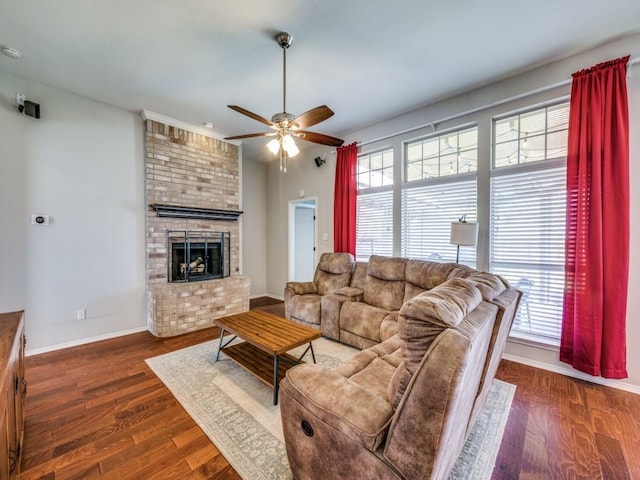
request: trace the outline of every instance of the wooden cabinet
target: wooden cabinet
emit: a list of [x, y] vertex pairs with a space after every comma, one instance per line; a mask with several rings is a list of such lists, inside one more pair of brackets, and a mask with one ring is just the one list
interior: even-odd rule
[[24, 311], [0, 314], [0, 358], [1, 362], [0, 373], [0, 480], [17, 479], [20, 471], [20, 455], [22, 448], [24, 425], [24, 405], [26, 393], [26, 385], [24, 365], [24, 350], [25, 346], [24, 325]]

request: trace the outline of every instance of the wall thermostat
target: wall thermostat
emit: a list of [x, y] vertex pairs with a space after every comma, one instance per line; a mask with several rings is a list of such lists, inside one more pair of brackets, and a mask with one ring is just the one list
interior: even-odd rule
[[50, 220], [49, 215], [33, 214], [31, 217], [31, 222], [32, 224], [41, 225], [49, 225]]

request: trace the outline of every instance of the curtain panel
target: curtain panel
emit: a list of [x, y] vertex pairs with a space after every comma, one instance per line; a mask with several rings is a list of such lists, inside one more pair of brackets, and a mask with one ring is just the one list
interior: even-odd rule
[[334, 251], [350, 253], [355, 256], [356, 252], [356, 219], [357, 197], [356, 172], [357, 164], [357, 146], [355, 142], [349, 145], [337, 148], [337, 158], [334, 197]]
[[567, 169], [567, 207], [565, 269], [566, 284], [564, 297], [560, 360], [590, 375], [618, 379], [627, 377], [626, 360], [626, 317], [629, 259], [629, 141], [626, 67], [629, 57], [623, 57], [573, 74], [570, 105]]

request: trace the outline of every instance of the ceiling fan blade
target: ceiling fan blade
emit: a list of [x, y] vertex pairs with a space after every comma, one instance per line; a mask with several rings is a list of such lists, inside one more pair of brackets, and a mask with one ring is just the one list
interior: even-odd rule
[[254, 133], [241, 135], [226, 137], [223, 139], [227, 140], [231, 140], [248, 138], [264, 136], [273, 136], [277, 134], [274, 132], [262, 132], [260, 133]]
[[327, 105], [322, 105], [308, 111], [302, 114], [295, 118], [293, 122], [297, 124], [299, 129], [304, 129], [310, 127], [319, 123], [329, 118], [335, 114]]
[[240, 113], [271, 127], [274, 127], [274, 123], [261, 116], [247, 110], [241, 107], [234, 105], [228, 105], [228, 107]]
[[295, 136], [303, 140], [314, 143], [331, 146], [337, 147], [341, 146], [344, 142], [344, 140], [338, 138], [323, 134], [307, 131], [302, 131], [298, 130], [300, 131], [295, 132]]

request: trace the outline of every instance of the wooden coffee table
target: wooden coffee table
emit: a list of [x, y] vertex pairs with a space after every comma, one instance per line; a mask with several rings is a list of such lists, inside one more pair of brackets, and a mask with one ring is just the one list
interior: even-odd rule
[[[314, 364], [315, 362], [312, 341], [322, 336], [320, 331], [291, 321], [269, 313], [260, 311], [250, 311], [213, 320], [213, 323], [221, 328], [221, 335], [216, 360], [217, 362], [221, 351], [266, 383], [273, 386], [273, 405], [278, 404], [279, 379], [283, 378], [290, 367], [299, 363], [310, 349]], [[286, 353], [289, 350], [308, 343], [308, 348], [297, 358]], [[245, 341], [233, 345], [229, 345], [236, 337]], [[234, 335], [223, 344], [226, 333]]]

